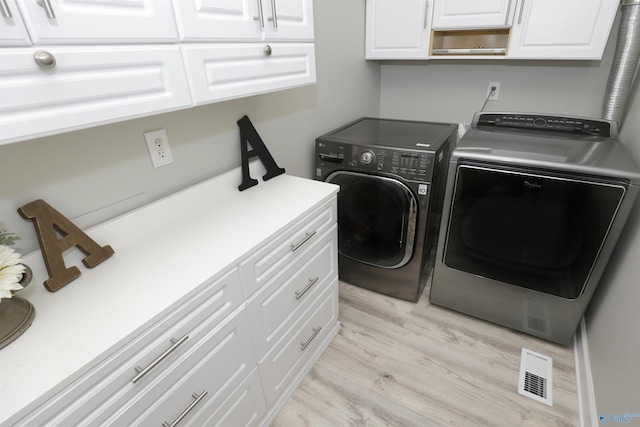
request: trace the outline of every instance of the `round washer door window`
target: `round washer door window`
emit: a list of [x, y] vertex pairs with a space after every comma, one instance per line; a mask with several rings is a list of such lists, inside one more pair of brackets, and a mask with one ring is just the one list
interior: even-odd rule
[[398, 268], [406, 264], [411, 258], [414, 244], [417, 214], [417, 201], [410, 189], [403, 183], [395, 179], [352, 172], [335, 172], [327, 177], [326, 181], [340, 186], [338, 197], [338, 248], [341, 255], [371, 265], [386, 268]]

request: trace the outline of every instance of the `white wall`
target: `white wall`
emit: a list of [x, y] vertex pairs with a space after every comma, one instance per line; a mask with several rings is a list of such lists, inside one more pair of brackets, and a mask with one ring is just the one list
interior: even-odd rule
[[[314, 0], [317, 73], [316, 85], [216, 104], [7, 145], [0, 147], [0, 224], [23, 237], [14, 247], [23, 253], [37, 249], [37, 241], [32, 223], [21, 218], [15, 209], [40, 197], [70, 219], [98, 210], [90, 220], [82, 222], [81, 227], [105, 220], [147, 201], [151, 201], [240, 165], [239, 131], [236, 121], [247, 114], [278, 164], [294, 175], [312, 177], [314, 141], [317, 136], [361, 116], [378, 114], [379, 101], [380, 66], [364, 61], [364, 0]], [[142, 133], [157, 128], [166, 128], [175, 161], [170, 165], [156, 169], [152, 167]]]
[[381, 116], [392, 118], [408, 118], [417, 120], [440, 121], [458, 123], [471, 121], [474, 113], [481, 110], [486, 98], [489, 82], [501, 82], [499, 101], [489, 101], [484, 111], [511, 111], [553, 113], [569, 115], [600, 116], [603, 97], [615, 44], [615, 38], [611, 38], [602, 61], [563, 61], [487, 60], [440, 60], [390, 63], [382, 65]]
[[[607, 412], [612, 414], [631, 413], [640, 414], [640, 226], [640, 200], [638, 200], [623, 233], [588, 311], [585, 316], [589, 354], [595, 390], [596, 406], [598, 413]], [[630, 98], [630, 102], [620, 136], [636, 163], [640, 164], [640, 79], [637, 78]], [[640, 417], [634, 419], [632, 425], [640, 425]]]

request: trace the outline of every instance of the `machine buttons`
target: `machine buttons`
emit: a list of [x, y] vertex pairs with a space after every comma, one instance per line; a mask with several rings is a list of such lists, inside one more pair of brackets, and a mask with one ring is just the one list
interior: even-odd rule
[[427, 190], [428, 188], [427, 184], [419, 184], [418, 189], [418, 194], [421, 195], [425, 195], [427, 194]]

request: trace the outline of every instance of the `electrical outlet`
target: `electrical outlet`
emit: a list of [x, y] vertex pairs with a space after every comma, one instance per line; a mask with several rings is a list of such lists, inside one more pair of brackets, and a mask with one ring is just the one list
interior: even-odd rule
[[145, 132], [144, 135], [152, 162], [155, 169], [156, 168], [169, 164], [173, 162], [173, 158], [165, 128], [152, 131]]
[[[497, 101], [499, 97], [500, 85], [502, 84], [499, 82], [489, 82], [488, 88], [486, 97], [487, 96], [488, 100], [495, 101]], [[492, 94], [492, 88], [494, 88], [495, 86], [495, 89]]]

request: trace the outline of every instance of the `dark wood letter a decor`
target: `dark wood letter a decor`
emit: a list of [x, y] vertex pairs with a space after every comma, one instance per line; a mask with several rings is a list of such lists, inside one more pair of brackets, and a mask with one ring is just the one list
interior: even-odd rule
[[[267, 172], [263, 177], [263, 180], [266, 181], [274, 177], [285, 173], [285, 169], [278, 166], [254, 127], [246, 115], [237, 122], [240, 128], [242, 172], [243, 178], [242, 182], [238, 189], [242, 191], [258, 184], [257, 180], [251, 178], [249, 171], [249, 159], [257, 155], [265, 167]], [[249, 142], [253, 150], [249, 151], [247, 144]]]
[[23, 218], [33, 220], [45, 264], [50, 278], [44, 282], [45, 288], [53, 293], [81, 275], [80, 270], [75, 266], [66, 269], [63, 257], [64, 251], [76, 246], [87, 256], [81, 261], [87, 268], [93, 268], [114, 254], [114, 250], [109, 246], [100, 246], [69, 220], [45, 202], [40, 198], [21, 207], [17, 210]]

